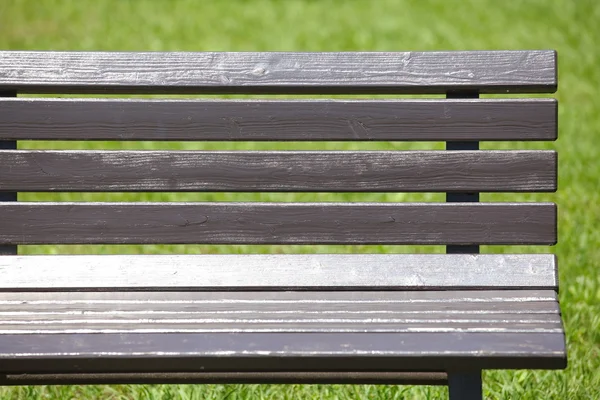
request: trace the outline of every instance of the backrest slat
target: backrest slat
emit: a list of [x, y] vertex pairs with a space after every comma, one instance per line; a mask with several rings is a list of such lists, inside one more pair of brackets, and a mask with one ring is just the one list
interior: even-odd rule
[[440, 99], [420, 100], [413, 99], [397, 100], [215, 100], [191, 101], [187, 100], [105, 99], [20, 99], [0, 99], [0, 139], [25, 140], [109, 140], [130, 141], [134, 140], [205, 141], [407, 141], [479, 140], [486, 141], [509, 140], [555, 140], [557, 136], [557, 103], [555, 99], [510, 99], [444, 100]]
[[0, 151], [0, 187], [6, 190], [23, 191], [174, 191], [262, 191], [285, 192], [303, 191], [314, 192], [396, 192], [401, 191], [432, 192], [465, 191], [491, 192], [508, 191], [521, 192], [556, 191], [557, 157], [553, 151], [349, 151], [50, 151]]
[[548, 203], [345, 203], [36, 203], [0, 203], [0, 244], [272, 244], [552, 244], [556, 243], [556, 206]]
[[476, 90], [482, 93], [507, 93], [555, 92], [557, 83], [555, 51], [484, 51], [438, 52], [282, 53], [232, 53], [72, 52], [0, 51], [0, 90], [16, 90], [22, 93], [228, 93], [250, 94], [263, 93], [304, 94], [308, 93], [327, 94], [335, 93], [344, 94], [362, 93], [393, 94], [445, 93], [454, 90]]

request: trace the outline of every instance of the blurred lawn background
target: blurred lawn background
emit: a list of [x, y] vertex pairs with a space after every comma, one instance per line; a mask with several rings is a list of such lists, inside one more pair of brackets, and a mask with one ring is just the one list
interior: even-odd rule
[[[600, 3], [594, 0], [516, 1], [404, 1], [382, 0], [258, 1], [76, 0], [0, 0], [0, 49], [19, 50], [284, 51], [374, 51], [508, 49], [557, 49], [559, 56], [559, 140], [555, 143], [484, 143], [484, 149], [516, 148], [557, 149], [560, 155], [559, 190], [557, 194], [516, 195], [510, 194], [483, 194], [482, 201], [548, 200], [559, 203], [559, 244], [554, 248], [526, 248], [484, 247], [483, 252], [556, 252], [559, 258], [561, 287], [560, 297], [568, 334], [569, 366], [566, 371], [494, 371], [483, 374], [486, 399], [600, 399], [600, 181], [600, 49]], [[69, 399], [92, 398], [117, 399], [296, 399], [343, 399], [347, 398], [384, 399], [434, 399], [447, 397], [446, 388], [384, 386], [258, 385], [157, 385], [153, 386], [21, 387], [0, 389], [1, 399]], [[352, 143], [289, 144], [261, 143], [93, 143], [21, 142], [19, 148], [82, 148], [291, 149], [385, 149], [442, 148], [440, 144]], [[444, 200], [442, 195], [366, 194], [225, 194], [143, 194], [143, 201], [230, 201], [234, 200], [325, 201], [370, 201]], [[303, 252], [314, 251], [316, 247], [286, 246], [265, 247], [257, 246], [55, 246], [29, 246], [21, 248], [22, 253], [110, 253]], [[441, 247], [360, 246], [318, 246], [317, 252], [410, 252], [441, 251]], [[141, 198], [131, 194], [57, 194], [53, 195], [21, 194], [18, 199], [34, 201], [43, 199], [125, 201]]]

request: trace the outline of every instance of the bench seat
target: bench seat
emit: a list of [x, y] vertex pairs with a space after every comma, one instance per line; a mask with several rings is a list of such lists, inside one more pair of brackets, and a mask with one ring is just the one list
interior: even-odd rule
[[[491, 255], [313, 254], [301, 255], [8, 256], [0, 258], [0, 270], [5, 278], [0, 296], [0, 366], [7, 375], [25, 373], [33, 380], [36, 374], [96, 374], [99, 379], [106, 374], [129, 374], [129, 381], [142, 378], [146, 373], [217, 373], [282, 373], [291, 372], [355, 373], [390, 372], [455, 370], [466, 364], [471, 368], [564, 368], [566, 358], [563, 331], [557, 299], [555, 261], [552, 255]], [[481, 276], [470, 279], [468, 287], [457, 284], [466, 273]], [[438, 268], [454, 269], [455, 274], [436, 274]], [[377, 281], [385, 283], [385, 287], [377, 290]], [[507, 275], [500, 280], [498, 274], [501, 269]], [[394, 380], [381, 374], [380, 379]], [[9, 291], [19, 286], [20, 292]]]

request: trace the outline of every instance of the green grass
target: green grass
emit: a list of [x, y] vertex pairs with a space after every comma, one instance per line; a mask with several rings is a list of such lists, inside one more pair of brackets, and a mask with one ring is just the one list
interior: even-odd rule
[[[491, 371], [484, 374], [484, 387], [487, 399], [595, 399], [600, 398], [600, 216], [600, 52], [596, 43], [600, 35], [600, 3], [594, 0], [516, 1], [343, 1], [167, 1], [1, 0], [0, 5], [0, 49], [81, 50], [140, 50], [233, 51], [286, 50], [327, 51], [372, 50], [554, 49], [559, 52], [559, 140], [555, 143], [520, 144], [520, 148], [556, 148], [560, 155], [560, 189], [556, 195], [484, 195], [483, 200], [550, 200], [559, 203], [559, 243], [555, 249], [484, 247], [483, 252], [555, 251], [559, 256], [561, 287], [560, 298], [568, 335], [569, 365], [567, 371]], [[87, 398], [126, 399], [222, 399], [287, 398], [327, 399], [350, 398], [382, 399], [445, 398], [447, 390], [443, 388], [372, 386], [159, 385], [155, 386], [20, 387], [0, 389], [0, 399], [64, 399]], [[439, 200], [439, 195], [355, 194], [320, 195], [316, 196], [273, 194], [252, 195], [244, 194], [143, 195], [146, 200], [306, 200], [310, 199], [395, 201], [418, 199]], [[24, 248], [24, 253], [61, 252], [79, 253], [144, 252], [149, 253], [264, 252], [270, 249], [257, 246], [170, 246], [124, 247], [32, 246]], [[282, 148], [280, 144], [174, 144], [136, 143], [117, 145], [121, 148]], [[421, 252], [441, 249], [387, 246], [335, 247], [319, 246], [318, 252], [416, 251]], [[51, 196], [61, 200], [93, 199], [124, 200], [134, 198], [129, 194], [99, 195], [61, 195]], [[362, 145], [368, 149], [431, 148], [429, 144], [397, 145], [383, 143]], [[290, 148], [357, 148], [357, 144], [328, 143], [313, 145], [293, 143]], [[20, 143], [21, 148], [63, 148], [67, 143]], [[311, 251], [307, 247], [276, 246], [271, 251], [286, 252]], [[516, 144], [486, 143], [483, 148], [514, 148]], [[21, 201], [42, 199], [38, 194], [20, 195]], [[87, 148], [89, 144], [74, 142], [71, 146]], [[95, 143], [108, 149], [115, 144]]]

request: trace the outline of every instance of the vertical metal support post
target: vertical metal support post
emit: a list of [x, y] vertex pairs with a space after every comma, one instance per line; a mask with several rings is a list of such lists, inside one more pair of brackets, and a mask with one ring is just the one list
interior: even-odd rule
[[448, 373], [449, 399], [452, 400], [482, 400], [483, 398], [481, 372], [460, 373]]
[[[16, 255], [18, 251], [17, 245], [0, 245], [0, 255]], [[3, 192], [1, 187], [0, 189], [0, 202], [13, 201], [17, 201], [17, 192]], [[0, 151], [5, 150], [12, 150], [17, 148], [17, 142], [12, 140], [0, 140]], [[0, 97], [16, 97], [17, 95], [16, 91], [0, 91]]]
[[[479, 150], [479, 141], [446, 141], [446, 150]], [[479, 193], [446, 193], [446, 202], [479, 202]], [[471, 254], [475, 254], [479, 253], [479, 245], [448, 245], [446, 248], [446, 253], [451, 254], [462, 254], [466, 253]], [[448, 92], [445, 98], [462, 98], [466, 99], [479, 98], [479, 95], [477, 91], [458, 91], [454, 92]]]
[[[448, 376], [449, 396], [450, 400], [479, 400], [483, 399], [482, 388], [481, 371], [459, 372], [448, 371]], [[446, 141], [446, 150], [452, 151], [461, 150], [479, 150], [479, 141]], [[479, 245], [450, 245], [446, 246], [446, 253], [451, 254], [477, 254], [481, 251]], [[479, 193], [446, 193], [446, 202], [479, 202]], [[478, 91], [458, 91], [456, 92], [448, 92], [446, 98], [479, 98]]]

